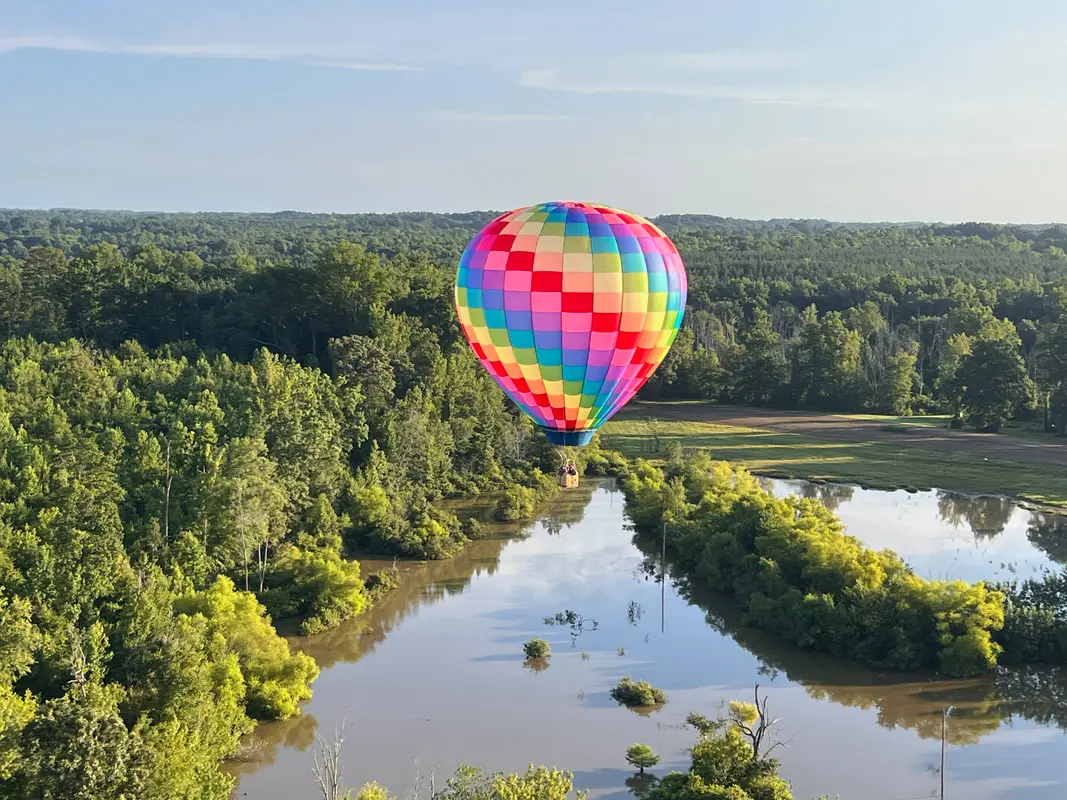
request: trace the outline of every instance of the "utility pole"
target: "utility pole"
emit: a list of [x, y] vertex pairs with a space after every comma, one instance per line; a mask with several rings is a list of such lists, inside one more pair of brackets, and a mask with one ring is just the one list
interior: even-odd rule
[[661, 557], [661, 633], [665, 632], [665, 584], [666, 576], [665, 561], [666, 539], [666, 522], [664, 520], [662, 534]]
[[946, 719], [947, 709], [943, 708], [942, 714], [941, 737], [941, 753], [940, 776], [940, 798], [943, 800], [945, 795], [945, 750], [946, 728]]

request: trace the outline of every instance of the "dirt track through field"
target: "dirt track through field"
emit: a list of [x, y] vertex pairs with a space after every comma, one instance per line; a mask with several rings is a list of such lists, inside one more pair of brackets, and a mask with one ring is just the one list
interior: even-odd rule
[[1030, 441], [999, 434], [982, 434], [942, 428], [928, 428], [917, 425], [902, 426], [907, 432], [884, 431], [885, 421], [854, 419], [810, 412], [772, 410], [693, 404], [667, 404], [632, 402], [620, 416], [653, 417], [667, 420], [721, 424], [803, 435], [818, 439], [854, 442], [877, 442], [892, 445], [910, 445], [916, 442], [926, 449], [948, 453], [1062, 467], [1067, 467], [1067, 444], [1055, 441]]

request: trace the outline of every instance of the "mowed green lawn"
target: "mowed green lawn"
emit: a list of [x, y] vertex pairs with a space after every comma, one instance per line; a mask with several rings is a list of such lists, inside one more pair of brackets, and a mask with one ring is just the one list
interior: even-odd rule
[[[834, 416], [846, 419], [881, 422], [888, 428], [910, 426], [929, 429], [948, 428], [951, 415], [899, 416], [864, 414], [835, 414]], [[1019, 421], [1009, 421], [1002, 426], [998, 433], [1005, 436], [1017, 437], [1039, 441], [1051, 441], [1053, 436], [1044, 431], [1040, 421], [1023, 422]]]
[[1067, 507], [1067, 470], [1045, 465], [941, 452], [923, 446], [921, 440], [908, 437], [898, 443], [829, 441], [798, 434], [694, 421], [652, 420], [622, 415], [602, 427], [602, 443], [631, 457], [662, 459], [669, 443], [678, 442], [685, 449], [707, 450], [710, 455], [763, 475], [854, 483], [875, 488], [941, 489], [960, 492], [1005, 494], [1040, 504]]

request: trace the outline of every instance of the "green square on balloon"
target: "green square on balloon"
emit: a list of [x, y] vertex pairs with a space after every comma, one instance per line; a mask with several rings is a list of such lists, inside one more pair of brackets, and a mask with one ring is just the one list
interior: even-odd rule
[[619, 253], [592, 253], [593, 273], [613, 273], [622, 272], [621, 259]]
[[564, 237], [566, 232], [566, 222], [546, 222], [543, 227], [541, 233], [542, 236], [555, 236]]
[[541, 364], [540, 368], [542, 380], [546, 382], [551, 381], [562, 381], [562, 365], [553, 365]]
[[577, 381], [564, 381], [564, 394], [569, 398], [580, 395], [584, 384], [584, 380], [579, 380]]
[[494, 328], [489, 330], [489, 334], [490, 340], [495, 347], [506, 347], [510, 346], [510, 342], [507, 330], [500, 328]]
[[564, 253], [591, 253], [591, 242], [589, 236], [567, 236], [564, 240]]
[[514, 348], [513, 352], [517, 363], [521, 365], [528, 365], [532, 366], [537, 364], [537, 354], [535, 348]]
[[480, 307], [470, 307], [469, 312], [472, 326], [480, 328], [484, 328], [487, 327], [485, 318], [484, 309]]
[[597, 399], [597, 395], [582, 394], [580, 402], [580, 407], [588, 408], [592, 408], [595, 404]]
[[648, 277], [646, 272], [624, 272], [622, 276], [623, 280], [623, 291], [627, 293], [643, 293], [648, 291]]

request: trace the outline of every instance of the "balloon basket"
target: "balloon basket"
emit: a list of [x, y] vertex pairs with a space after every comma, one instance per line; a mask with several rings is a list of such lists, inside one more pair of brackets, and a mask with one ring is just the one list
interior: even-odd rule
[[558, 475], [560, 487], [566, 489], [579, 487], [579, 475], [573, 459], [567, 458], [562, 465]]

